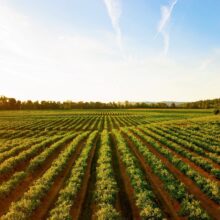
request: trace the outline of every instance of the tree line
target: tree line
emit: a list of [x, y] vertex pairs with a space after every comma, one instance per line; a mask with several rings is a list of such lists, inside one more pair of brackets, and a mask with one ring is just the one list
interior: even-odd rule
[[24, 101], [17, 100], [14, 98], [9, 98], [4, 96], [0, 96], [0, 110], [46, 110], [79, 109], [117, 109], [140, 108], [186, 108], [199, 109], [218, 108], [220, 105], [220, 99], [208, 100], [195, 102], [191, 102], [179, 104], [161, 102], [157, 103], [135, 102], [131, 102], [127, 101], [123, 102], [110, 102], [106, 103], [102, 102], [87, 102], [79, 101], [81, 102], [65, 101], [62, 102], [58, 101], [34, 101], [30, 100]]

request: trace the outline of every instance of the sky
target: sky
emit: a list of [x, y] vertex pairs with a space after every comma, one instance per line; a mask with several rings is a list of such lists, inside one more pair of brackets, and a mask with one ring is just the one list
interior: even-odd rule
[[220, 98], [220, 0], [214, 0], [67, 0], [0, 0], [0, 94], [9, 97], [14, 97], [21, 100], [47, 100], [102, 101], [106, 102], [111, 101], [191, 101], [216, 98]]

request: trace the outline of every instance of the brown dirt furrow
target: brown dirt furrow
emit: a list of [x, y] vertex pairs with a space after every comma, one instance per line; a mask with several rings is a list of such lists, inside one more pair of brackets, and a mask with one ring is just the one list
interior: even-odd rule
[[83, 211], [83, 207], [86, 200], [89, 187], [89, 184], [91, 180], [92, 172], [92, 164], [94, 160], [95, 153], [97, 148], [98, 136], [97, 138], [92, 149], [91, 150], [90, 155], [87, 161], [87, 166], [82, 183], [81, 188], [70, 211], [70, 215], [71, 215], [73, 219], [80, 219], [80, 217]]
[[124, 219], [128, 220], [133, 219], [137, 220], [141, 219], [139, 212], [140, 214], [140, 212], [137, 206], [136, 205], [134, 195], [134, 191], [130, 182], [130, 180], [126, 172], [126, 169], [120, 157], [120, 153], [117, 148], [117, 145], [114, 139], [114, 137], [112, 137], [112, 145], [114, 160], [117, 160], [117, 169], [119, 169], [115, 172], [118, 172], [119, 187], [119, 191], [118, 198], [116, 199], [120, 200], [115, 203], [117, 204], [118, 202], [120, 210], [120, 211]]
[[114, 129], [119, 129], [119, 127], [117, 123], [116, 124], [116, 120], [113, 116], [112, 118], [113, 126]]
[[154, 174], [151, 168], [147, 163], [144, 158], [138, 150], [134, 145], [129, 139], [128, 137], [124, 135], [124, 136], [129, 147], [133, 154], [135, 155], [139, 162], [146, 175], [147, 182], [148, 181], [151, 185], [152, 189], [158, 201], [158, 203], [161, 208], [167, 219], [176, 219], [174, 220], [181, 219], [187, 219], [177, 215], [177, 214], [180, 209], [180, 205], [174, 198], [173, 200], [167, 191], [165, 190], [162, 182], [159, 177]]
[[[95, 206], [93, 199], [95, 187], [96, 177], [96, 167], [98, 156], [98, 152], [100, 145], [100, 138], [98, 137], [96, 144], [96, 149], [94, 149], [94, 154], [92, 159], [91, 162], [88, 184], [86, 187], [87, 188], [86, 191], [85, 196], [82, 203], [80, 212], [78, 218], [78, 219], [83, 220], [88, 220], [92, 219], [93, 214], [96, 207]], [[72, 213], [73, 215], [72, 211], [75, 209], [74, 208], [73, 206], [73, 210], [71, 210], [71, 215]]]
[[[165, 148], [168, 149], [174, 154], [188, 164], [194, 169], [201, 173], [205, 177], [218, 182], [220, 185], [220, 180], [218, 179], [213, 175], [206, 171], [202, 168], [197, 165], [196, 164], [185, 157], [181, 155], [172, 149], [167, 146], [163, 144], [158, 140], [155, 139], [156, 142]], [[183, 147], [186, 151], [190, 152], [193, 156], [197, 157], [199, 156], [204, 158], [204, 160], [205, 160], [213, 165], [214, 168], [219, 169], [220, 169], [220, 165], [219, 165], [211, 160], [211, 159], [205, 157], [197, 154], [197, 153], [189, 149]], [[148, 135], [143, 129], [139, 130], [147, 135]]]
[[[197, 165], [193, 162], [189, 160], [189, 159], [182, 155], [181, 155], [174, 150], [163, 144], [160, 141], [156, 140], [154, 141], [156, 142], [165, 148], [169, 150], [173, 154], [177, 157], [179, 158], [186, 163], [193, 169], [197, 171], [202, 175], [205, 177], [211, 179], [209, 180], [213, 180], [219, 183], [220, 185], [220, 180], [215, 177], [215, 176], [204, 170], [204, 169]], [[189, 152], [191, 153], [195, 156], [199, 156], [194, 153], [195, 152]], [[144, 133], [145, 133], [144, 130], [140, 130]], [[212, 161], [211, 162], [212, 164]]]
[[11, 203], [11, 202], [15, 201], [24, 194], [24, 192], [28, 190], [28, 188], [32, 183], [32, 182], [36, 180], [43, 175], [43, 174], [51, 165], [53, 161], [63, 149], [65, 149], [68, 144], [65, 144], [65, 145], [58, 149], [49, 156], [43, 165], [33, 172], [28, 174], [26, 178], [14, 189], [13, 189], [7, 197], [1, 198], [0, 199], [0, 216], [7, 211]]
[[89, 122], [87, 120], [89, 119], [83, 119], [83, 121], [81, 121], [81, 122], [78, 127], [78, 124], [76, 130], [79, 131], [84, 130], [82, 128]]
[[202, 192], [199, 188], [191, 179], [186, 176], [178, 169], [166, 158], [161, 154], [153, 147], [150, 145], [144, 140], [138, 136], [138, 137], [148, 148], [151, 152], [155, 155], [167, 166], [168, 170], [174, 174], [186, 187], [189, 193], [193, 194], [201, 203], [201, 205], [209, 214], [213, 219], [219, 219], [220, 213], [220, 206], [209, 198], [209, 197]]
[[[1, 175], [0, 180], [0, 184], [6, 181], [8, 181], [15, 172], [25, 171], [25, 170], [27, 167], [31, 159], [32, 159], [36, 156], [40, 154], [40, 153], [44, 151], [45, 147], [46, 148], [53, 144], [52, 143], [48, 144], [44, 147], [36, 152], [33, 156], [31, 156], [27, 159], [20, 162], [10, 171], [6, 173]], [[57, 139], [56, 143], [58, 141]]]
[[82, 141], [77, 147], [75, 151], [72, 156], [67, 163], [66, 167], [65, 168], [56, 178], [51, 188], [47, 194], [45, 195], [41, 201], [40, 205], [33, 213], [31, 217], [31, 219], [36, 220], [40, 220], [45, 219], [48, 214], [49, 209], [50, 209], [56, 200], [57, 197], [60, 190], [64, 184], [65, 181], [68, 177], [70, 173], [72, 167], [76, 159], [77, 159], [81, 152], [84, 146], [85, 142], [86, 141]]
[[97, 127], [99, 120], [96, 118], [93, 122], [88, 128], [90, 130], [97, 130]]
[[119, 191], [116, 197], [116, 208], [119, 213], [124, 217], [124, 219], [128, 220], [132, 219], [131, 206], [131, 205], [129, 202], [129, 200], [125, 190], [125, 184], [123, 181], [121, 171], [120, 173], [119, 159], [117, 156], [116, 150], [115, 148], [115, 144], [112, 136], [109, 136], [112, 138], [110, 138], [112, 150], [112, 165], [114, 172], [116, 181], [118, 185]]
[[175, 151], [171, 149], [157, 141], [157, 143], [162, 145], [164, 148], [169, 149], [172, 153], [173, 154], [177, 157], [179, 158], [190, 166], [190, 167], [198, 172], [205, 177], [211, 180], [218, 182], [220, 185], [220, 180], [215, 177], [215, 176], [204, 170], [204, 169], [197, 165], [193, 162], [191, 161], [187, 158], [181, 155]]
[[89, 130], [91, 126], [91, 124], [92, 126], [95, 120], [93, 117], [90, 122], [89, 122], [84, 130]]
[[[190, 152], [193, 156], [197, 157], [199, 156], [204, 158], [204, 160], [205, 160], [213, 165], [214, 168], [219, 169], [220, 169], [220, 165], [213, 160], [205, 156], [207, 154], [208, 156], [208, 153], [212, 153], [203, 148], [196, 145], [197, 147], [202, 149], [205, 153], [205, 155], [201, 155], [199, 154], [195, 151], [177, 143], [169, 138], [166, 138], [170, 141], [182, 147], [187, 151]], [[143, 131], [145, 134], [144, 130], [140, 130]], [[188, 142], [190, 143], [189, 140]], [[153, 130], [152, 132], [154, 132]]]

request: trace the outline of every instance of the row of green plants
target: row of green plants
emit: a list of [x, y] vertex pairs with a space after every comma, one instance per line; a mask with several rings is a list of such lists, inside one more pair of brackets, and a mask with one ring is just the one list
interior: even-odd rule
[[76, 130], [83, 130], [83, 128], [86, 124], [87, 126], [88, 124], [91, 119], [88, 117], [84, 118], [83, 119], [81, 122], [77, 123], [77, 125], [73, 128]]
[[162, 138], [156, 134], [154, 134], [150, 133], [147, 129], [142, 128], [139, 130], [143, 131], [137, 134], [153, 147], [161, 154], [165, 156], [172, 164], [188, 177], [193, 180], [200, 189], [211, 199], [217, 203], [220, 203], [220, 190], [219, 186], [217, 182], [206, 178], [192, 168], [186, 163], [182, 161], [179, 157], [175, 156], [169, 149], [163, 147], [159, 142], [167, 146], [169, 146], [169, 142], [168, 142], [163, 138]]
[[205, 151], [205, 150], [197, 146], [189, 141], [186, 141], [177, 136], [171, 135], [155, 127], [151, 126], [149, 129], [166, 138], [180, 145], [185, 148], [198, 154], [206, 158], [206, 157], [215, 162], [219, 164], [220, 164], [220, 158], [217, 154]]
[[31, 160], [30, 160], [29, 164], [25, 170], [26, 171], [15, 172], [10, 179], [4, 182], [0, 185], [0, 197], [5, 197], [14, 189], [15, 189], [18, 184], [27, 177], [30, 173], [34, 173], [40, 166], [42, 166], [49, 156], [56, 150], [61, 147], [65, 145], [65, 143], [69, 141], [75, 137], [80, 132], [75, 132], [77, 133], [69, 134], [67, 135], [60, 140], [59, 140], [47, 148], [42, 152]]
[[[198, 156], [197, 154], [193, 153], [189, 150], [188, 149], [183, 147], [176, 143], [177, 142], [172, 141], [163, 135], [161, 134], [166, 132], [159, 130], [159, 132], [157, 132], [158, 130], [158, 128], [154, 128], [156, 127], [150, 129], [152, 130], [162, 139], [160, 140], [167, 143], [164, 144], [168, 144], [169, 148], [177, 152], [181, 155], [187, 158], [191, 161], [205, 170], [216, 177], [216, 178], [220, 179], [220, 169], [214, 167], [213, 163], [208, 160], [203, 156]], [[149, 131], [152, 135], [153, 133]], [[206, 153], [209, 154], [211, 153]], [[166, 136], [168, 136], [167, 134]]]
[[97, 212], [95, 214], [95, 219], [102, 220], [112, 220], [117, 219], [119, 218], [119, 214], [114, 207], [118, 190], [117, 183], [114, 176], [114, 173], [112, 165], [112, 153], [110, 145], [109, 134], [106, 129], [101, 134], [101, 142], [100, 147], [98, 152], [98, 156], [96, 168], [96, 175], [95, 194], [95, 198], [96, 204], [98, 208]]
[[215, 176], [216, 178], [220, 179], [220, 169], [215, 168], [214, 165], [205, 158], [200, 156], [197, 156], [197, 154], [193, 153], [187, 149], [184, 148], [178, 144], [177, 144], [174, 142], [170, 141], [170, 139], [166, 138], [164, 133], [163, 137], [161, 134], [163, 133], [161, 131], [157, 132], [157, 128], [155, 128], [154, 131], [156, 134], [149, 130], [148, 129], [148, 134], [152, 136], [158, 135], [157, 136], [159, 139], [160, 137], [161, 142], [166, 144], [166, 146], [176, 152], [180, 155], [188, 159], [197, 165], [201, 167], [201, 168]]
[[0, 138], [12, 140], [16, 138], [20, 138], [29, 137], [33, 136], [34, 133], [32, 131], [28, 130], [3, 130], [1, 131], [0, 132]]
[[99, 117], [95, 117], [95, 119], [93, 123], [94, 124], [90, 124], [92, 125], [88, 128], [91, 130], [96, 130], [97, 129], [97, 125], [99, 121]]
[[208, 144], [214, 146], [218, 146], [220, 145], [220, 141], [219, 141], [210, 134], [207, 134], [202, 132], [203, 128], [201, 125], [198, 129], [199, 130], [195, 130], [196, 128], [191, 127], [193, 126], [185, 127], [178, 126], [174, 124], [171, 128], [172, 129], [175, 131], [180, 132], [182, 134], [187, 134], [195, 138]]
[[111, 129], [115, 128], [114, 127], [113, 120], [112, 122], [112, 117], [108, 117], [109, 124]]
[[162, 131], [166, 131], [168, 133], [172, 135], [188, 142], [202, 148], [203, 149], [209, 152], [215, 153], [216, 155], [216, 156], [220, 154], [220, 147], [218, 146], [213, 145], [213, 142], [209, 143], [205, 142], [207, 141], [202, 140], [199, 138], [193, 135], [190, 135], [187, 131], [183, 132], [180, 131], [175, 129], [170, 129], [172, 128], [165, 126], [167, 127], [159, 127]]
[[61, 120], [52, 121], [52, 123], [48, 125], [48, 123], [45, 129], [47, 132], [51, 130], [57, 130], [64, 131], [68, 131], [70, 126], [76, 123], [76, 119], [69, 118], [65, 118]]
[[86, 171], [87, 165], [87, 161], [90, 154], [91, 150], [94, 146], [94, 142], [97, 136], [98, 131], [95, 131], [90, 134], [82, 151], [72, 168], [70, 176], [66, 181], [64, 186], [60, 191], [57, 199], [54, 206], [50, 211], [48, 219], [51, 220], [56, 220], [73, 219], [70, 215], [70, 210], [79, 191], [80, 190], [84, 175]]
[[84, 130], [95, 130], [98, 128], [95, 127], [97, 123], [97, 117], [91, 116], [89, 117], [91, 118], [88, 118], [84, 125], [81, 129]]
[[87, 128], [91, 123], [92, 121], [93, 123], [94, 118], [90, 116], [90, 117], [87, 118], [81, 125], [79, 129], [82, 130], [87, 130]]
[[121, 126], [119, 122], [116, 118], [117, 117], [112, 117], [113, 125], [114, 123], [114, 128], [120, 128]]
[[36, 139], [33, 141], [28, 143], [24, 143], [21, 145], [15, 147], [10, 150], [6, 151], [5, 152], [0, 154], [0, 163], [1, 163], [6, 159], [10, 157], [13, 157], [22, 151], [26, 150], [26, 149], [30, 148], [31, 145], [35, 145], [36, 144], [44, 141], [45, 139], [45, 137], [42, 137], [37, 140]]
[[163, 183], [165, 190], [170, 194], [172, 198], [176, 199], [180, 204], [180, 206], [179, 215], [183, 216], [187, 216], [189, 220], [195, 220], [202, 219], [200, 220], [210, 219], [210, 218], [206, 212], [201, 208], [199, 201], [194, 198], [193, 197], [193, 196], [188, 193], [183, 183], [172, 174], [167, 168], [162, 161], [149, 151], [147, 147], [143, 143], [140, 139], [137, 138], [135, 134], [139, 134], [140, 136], [140, 132], [136, 129], [129, 130], [127, 129], [122, 129], [123, 133], [132, 141], [134, 145], [144, 157], [145, 161], [151, 168], [154, 173], [160, 178]]
[[23, 220], [30, 219], [30, 217], [32, 213], [40, 204], [42, 199], [50, 189], [55, 180], [55, 179], [63, 170], [67, 164], [69, 160], [75, 151], [76, 148], [80, 142], [81, 141], [89, 134], [87, 132], [79, 135], [72, 141], [72, 143], [65, 148], [53, 162], [50, 167], [40, 178], [36, 180], [22, 196], [18, 201], [12, 202], [7, 213], [0, 218], [3, 220], [9, 220], [16, 219]]
[[31, 138], [27, 141], [26, 139], [22, 139], [19, 141], [16, 139], [17, 144], [16, 145], [4, 146], [1, 145], [0, 152], [0, 163], [1, 163], [6, 159], [9, 157], [13, 156], [17, 154], [21, 151], [25, 149], [30, 147], [32, 145], [36, 144], [45, 140], [45, 137], [40, 137], [42, 138]]
[[[209, 118], [212, 120], [200, 121], [199, 123], [195, 123], [195, 127], [197, 127], [194, 129], [198, 130], [198, 125], [199, 127], [199, 131], [202, 125], [202, 130], [200, 131], [204, 134], [207, 134], [212, 136], [214, 138], [219, 137], [220, 132], [219, 131], [219, 117], [215, 118]], [[219, 142], [219, 139], [218, 140]]]
[[139, 124], [140, 124], [139, 120], [135, 121], [130, 117], [120, 117], [120, 120], [124, 122], [123, 123], [124, 125], [122, 126], [133, 126]]
[[102, 130], [103, 120], [104, 116], [100, 116], [99, 121], [97, 126], [97, 130], [100, 130], [98, 131]]
[[77, 133], [70, 133], [65, 136], [60, 140], [48, 147], [41, 153], [32, 159], [30, 160], [29, 165], [27, 170], [28, 172], [32, 172], [40, 167], [47, 159], [51, 154], [66, 144], [79, 134], [79, 132], [75, 132]]
[[108, 130], [108, 125], [107, 116], [104, 116], [104, 123], [103, 128], [106, 130]]
[[128, 147], [122, 135], [119, 131], [120, 130], [114, 130], [111, 132], [113, 132], [117, 145], [118, 150], [120, 154], [120, 158], [122, 161], [124, 163], [127, 175], [129, 176], [130, 182], [134, 190], [134, 196], [136, 204], [140, 211], [140, 216], [144, 219], [151, 219], [160, 220], [164, 218], [163, 213], [157, 204], [155, 196], [151, 188], [150, 183], [146, 181], [145, 176], [139, 165], [137, 160]]
[[0, 165], [0, 174], [6, 173], [14, 169], [18, 163], [28, 159], [36, 155], [48, 145], [53, 143], [61, 138], [61, 136], [55, 136], [41, 142], [41, 143], [36, 144], [25, 150], [21, 152], [17, 155], [13, 157], [11, 157], [7, 159], [2, 163]]

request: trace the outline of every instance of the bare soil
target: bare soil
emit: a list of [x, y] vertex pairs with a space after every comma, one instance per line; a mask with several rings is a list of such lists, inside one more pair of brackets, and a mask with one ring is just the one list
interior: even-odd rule
[[164, 186], [162, 182], [159, 178], [159, 177], [154, 174], [151, 168], [147, 163], [143, 156], [129, 139], [128, 137], [125, 137], [129, 147], [132, 152], [136, 157], [140, 163], [140, 165], [144, 172], [145, 172], [147, 181], [151, 184], [152, 189], [158, 201], [158, 203], [165, 215], [167, 219], [176, 219], [174, 220], [181, 219], [186, 219], [177, 215], [177, 214], [180, 209], [180, 205], [176, 200], [172, 199], [168, 192], [164, 189]]
[[199, 188], [191, 179], [186, 176], [178, 169], [166, 158], [161, 154], [152, 146], [147, 143], [140, 137], [139, 138], [144, 144], [145, 142], [146, 147], [164, 163], [170, 172], [171, 172], [184, 184], [187, 189], [189, 193], [193, 194], [201, 203], [201, 205], [207, 212], [212, 218], [218, 220], [220, 215], [220, 206], [209, 198], [209, 197], [202, 192]]
[[[115, 151], [115, 154], [118, 161], [118, 168], [119, 168], [118, 172], [120, 173], [121, 179], [121, 184], [119, 189], [122, 190], [122, 195], [120, 196], [120, 200], [119, 205], [120, 203], [121, 207], [126, 208], [126, 207], [123, 207], [126, 203], [127, 208], [129, 209], [125, 210], [124, 209], [122, 215], [123, 213], [124, 215], [126, 210], [126, 216], [122, 216], [126, 219], [133, 219], [137, 220], [141, 219], [139, 212], [140, 214], [140, 212], [135, 202], [134, 193], [133, 187], [131, 185], [130, 180], [126, 172], [126, 169], [123, 163], [121, 157], [120, 159], [120, 154], [117, 148], [117, 146], [116, 142], [113, 136], [112, 141], [113, 139], [113, 145], [116, 147], [113, 147], [113, 151]], [[123, 194], [126, 196], [124, 197], [122, 197]], [[124, 200], [125, 198], [125, 202]]]
[[73, 219], [80, 219], [80, 217], [83, 211], [83, 206], [86, 200], [90, 182], [92, 177], [92, 165], [96, 151], [97, 148], [98, 136], [94, 144], [94, 145], [91, 150], [90, 155], [87, 161], [87, 166], [85, 174], [83, 179], [81, 188], [70, 211], [70, 215], [71, 215]]
[[85, 144], [85, 141], [82, 141], [76, 148], [72, 156], [67, 163], [66, 166], [62, 172], [56, 177], [54, 182], [48, 193], [42, 198], [40, 205], [33, 213], [31, 217], [31, 219], [36, 220], [40, 220], [45, 219], [48, 214], [48, 212], [49, 210], [56, 200], [57, 197], [60, 190], [63, 186], [65, 182], [65, 180], [69, 177], [71, 170], [72, 167], [75, 161], [79, 156]]

